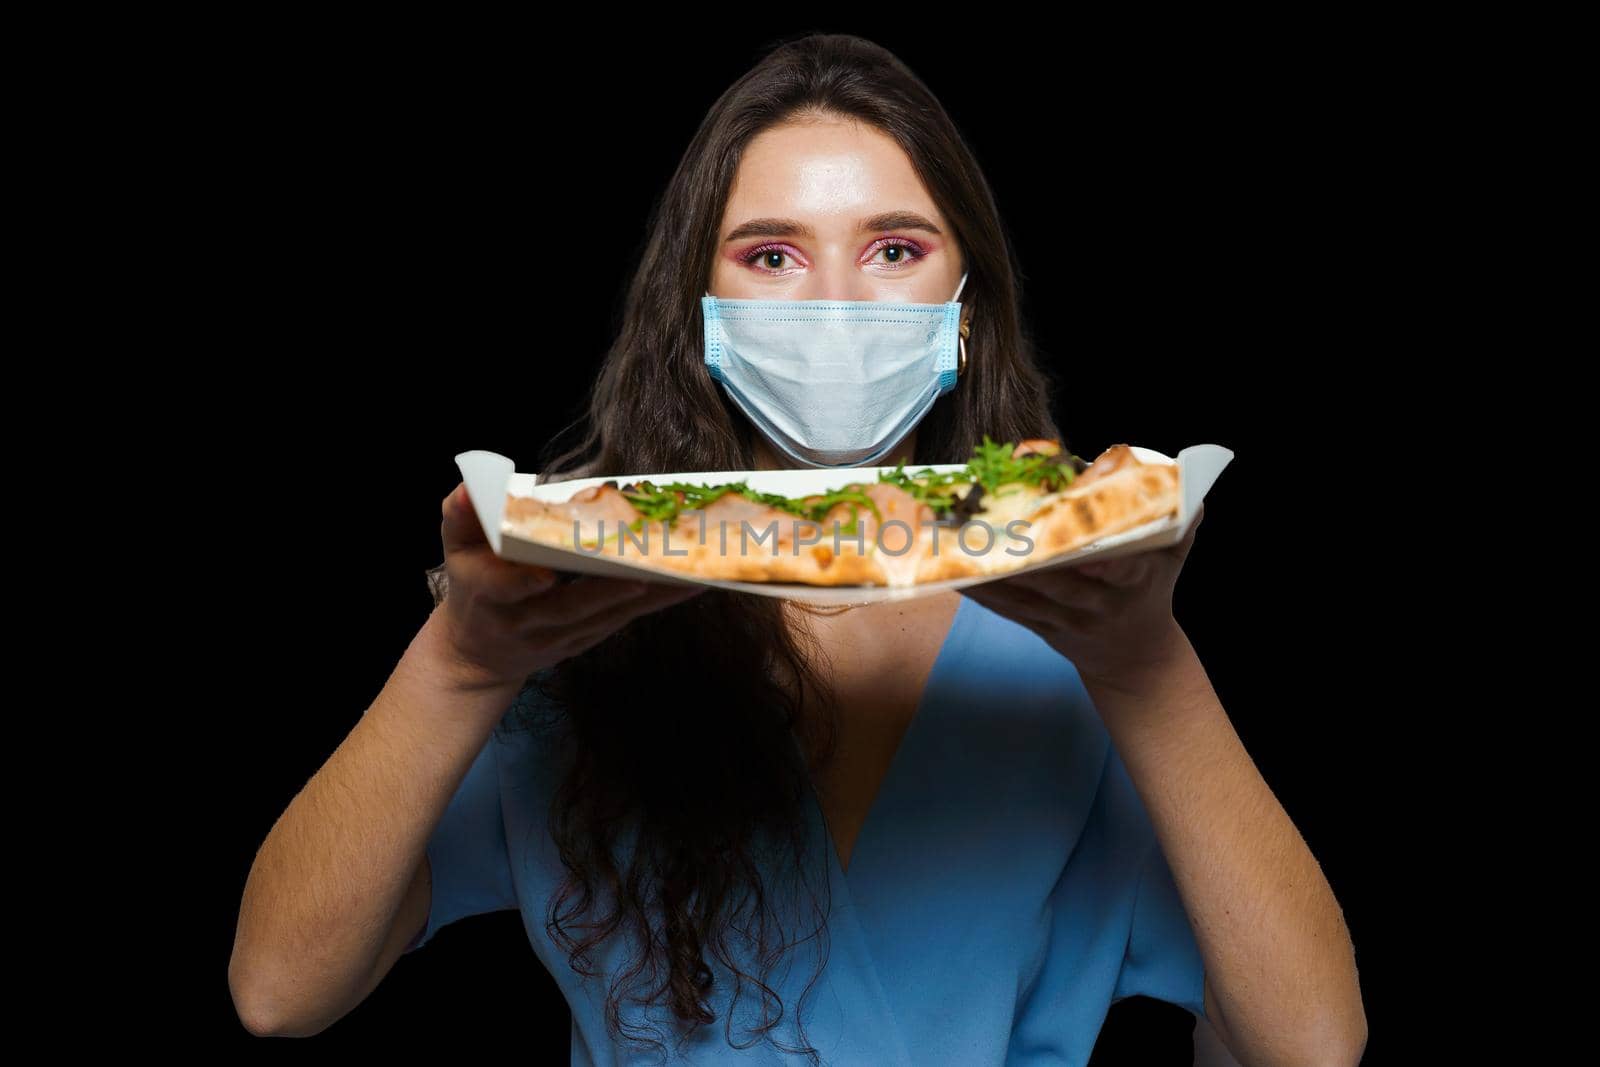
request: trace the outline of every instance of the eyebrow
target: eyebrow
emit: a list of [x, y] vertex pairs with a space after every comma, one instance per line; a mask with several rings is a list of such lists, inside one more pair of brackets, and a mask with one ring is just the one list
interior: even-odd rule
[[[751, 237], [799, 237], [814, 239], [816, 235], [812, 228], [797, 220], [784, 218], [769, 217], [748, 220], [733, 229], [724, 239], [724, 243]], [[895, 229], [920, 229], [936, 235], [942, 235], [942, 231], [924, 216], [910, 210], [895, 210], [863, 218], [858, 225], [858, 232]]]

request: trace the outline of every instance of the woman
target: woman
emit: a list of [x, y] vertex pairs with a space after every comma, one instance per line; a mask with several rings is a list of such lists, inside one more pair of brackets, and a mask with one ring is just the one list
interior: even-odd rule
[[[366, 997], [397, 959], [461, 916], [520, 907], [535, 948], [573, 1007], [574, 1063], [631, 1063], [630, 1052], [670, 1048], [696, 1062], [955, 1063], [1086, 1062], [1110, 1002], [1134, 994], [1157, 996], [1204, 1016], [1246, 1063], [1356, 1062], [1365, 1030], [1348, 935], [1321, 870], [1241, 748], [1171, 612], [1171, 589], [1195, 534], [1169, 550], [903, 601], [822, 613], [772, 598], [587, 577], [571, 581], [493, 556], [459, 486], [445, 500], [435, 609], [364, 718], [273, 828], [250, 874], [229, 978], [242, 1016], [255, 1033], [314, 1034]], [[1061, 438], [1046, 406], [1050, 387], [1024, 339], [1011, 254], [982, 173], [935, 98], [893, 55], [858, 37], [813, 35], [776, 48], [714, 104], [660, 201], [619, 334], [598, 375], [583, 441], [539, 464], [546, 481], [608, 473], [963, 461], [980, 439]], [[709, 373], [700, 295], [722, 298], [943, 303], [961, 295], [965, 363], [953, 388], [904, 379], [883, 390], [916, 420], [861, 416], [851, 392]]]

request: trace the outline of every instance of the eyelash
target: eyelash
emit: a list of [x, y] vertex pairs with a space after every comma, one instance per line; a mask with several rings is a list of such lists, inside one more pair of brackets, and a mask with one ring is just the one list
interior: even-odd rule
[[[929, 253], [913, 242], [899, 238], [888, 238], [872, 252], [873, 256], [887, 247], [899, 247], [905, 249], [909, 260], [896, 264], [884, 264], [895, 270], [901, 270], [924, 257]], [[741, 262], [763, 273], [778, 274], [783, 272], [755, 266], [756, 261], [764, 255], [773, 252], [782, 252], [787, 255], [791, 254], [785, 245], [768, 244], [753, 249], [741, 256]]]

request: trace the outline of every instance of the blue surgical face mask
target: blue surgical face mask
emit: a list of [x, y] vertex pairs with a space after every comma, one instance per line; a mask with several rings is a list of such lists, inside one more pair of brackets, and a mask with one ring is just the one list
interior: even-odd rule
[[957, 380], [960, 309], [958, 298], [968, 276], [964, 272], [952, 299], [944, 304], [811, 300], [721, 299], [706, 293], [702, 299], [705, 365], [738, 407], [779, 448], [800, 463], [815, 467], [871, 466], [924, 417], [939, 396], [954, 389]]

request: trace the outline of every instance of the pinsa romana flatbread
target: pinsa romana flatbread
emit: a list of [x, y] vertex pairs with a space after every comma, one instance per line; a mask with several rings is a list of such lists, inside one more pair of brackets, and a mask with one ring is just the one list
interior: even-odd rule
[[718, 484], [645, 480], [619, 486], [615, 480], [581, 490], [559, 503], [509, 495], [502, 529], [532, 541], [647, 565], [701, 579], [839, 585], [903, 586], [1004, 572], [1067, 553], [1093, 541], [1177, 513], [1180, 501], [1177, 465], [1142, 462], [1126, 443], [1109, 447], [1091, 463], [1063, 452], [1059, 441], [1037, 440], [998, 444], [985, 437], [964, 470], [907, 472], [903, 466], [881, 472], [875, 481], [851, 481], [830, 492], [794, 498], [752, 490], [745, 482]]

